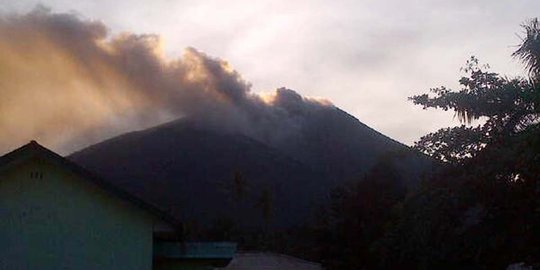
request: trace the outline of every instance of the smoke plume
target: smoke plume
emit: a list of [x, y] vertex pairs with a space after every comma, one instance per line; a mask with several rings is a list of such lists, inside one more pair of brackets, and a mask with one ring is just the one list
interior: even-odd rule
[[68, 153], [84, 146], [124, 132], [148, 127], [180, 117], [188, 117], [210, 126], [241, 132], [262, 140], [292, 132], [310, 111], [331, 107], [329, 102], [302, 97], [292, 90], [281, 88], [270, 95], [264, 96], [253, 93], [250, 85], [225, 61], [211, 57], [192, 48], [186, 49], [182, 57], [175, 59], [166, 59], [161, 49], [161, 41], [158, 35], [125, 33], [113, 36], [109, 35], [107, 27], [100, 22], [85, 20], [71, 14], [53, 14], [41, 7], [25, 15], [5, 15], [0, 18], [0, 152], [4, 151], [35, 139], [63, 153]]

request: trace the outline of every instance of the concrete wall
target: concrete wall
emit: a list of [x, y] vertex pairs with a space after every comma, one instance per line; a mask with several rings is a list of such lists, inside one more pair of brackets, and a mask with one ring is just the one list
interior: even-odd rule
[[[82, 179], [59, 166], [40, 160], [32, 160], [0, 172], [0, 269], [5, 270], [82, 270], [86, 269], [115, 270], [152, 270], [152, 217], [144, 211], [108, 193], [86, 180]], [[41, 173], [36, 176], [30, 177], [33, 172]]]

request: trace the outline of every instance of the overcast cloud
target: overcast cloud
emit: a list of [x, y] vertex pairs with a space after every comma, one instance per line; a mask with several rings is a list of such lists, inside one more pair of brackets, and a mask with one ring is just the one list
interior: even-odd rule
[[451, 113], [425, 112], [408, 102], [407, 97], [441, 85], [456, 87], [460, 73], [459, 69], [471, 55], [476, 55], [481, 61], [489, 63], [494, 71], [511, 75], [522, 74], [521, 66], [509, 56], [519, 42], [520, 25], [524, 20], [538, 16], [540, 1], [530, 0], [496, 1], [403, 1], [399, 0], [387, 1], [185, 1], [162, 0], [150, 1], [83, 1], [53, 0], [49, 1], [10, 0], [0, 3], [0, 13], [27, 12], [40, 3], [51, 8], [52, 12], [74, 12], [83, 18], [102, 21], [112, 32], [155, 33], [163, 37], [165, 53], [172, 58], [178, 57], [186, 47], [192, 47], [228, 61], [244, 78], [252, 83], [254, 92], [268, 92], [283, 86], [293, 89], [306, 96], [324, 97], [370, 126], [391, 137], [409, 145], [425, 133], [453, 124]]

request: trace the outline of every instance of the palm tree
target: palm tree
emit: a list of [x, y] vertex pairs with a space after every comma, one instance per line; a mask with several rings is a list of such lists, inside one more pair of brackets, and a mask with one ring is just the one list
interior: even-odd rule
[[530, 20], [522, 25], [525, 30], [525, 37], [522, 37], [522, 42], [518, 49], [512, 54], [512, 56], [521, 60], [524, 64], [529, 73], [531, 80], [534, 84], [540, 83], [540, 24], [538, 18]]
[[525, 33], [525, 37], [522, 37], [522, 41], [517, 50], [511, 55], [520, 60], [521, 60], [529, 74], [529, 79], [532, 85], [532, 88], [528, 94], [524, 95], [525, 99], [529, 103], [528, 110], [523, 114], [517, 123], [524, 127], [534, 124], [538, 124], [540, 121], [540, 24], [538, 18], [534, 18], [522, 24]]

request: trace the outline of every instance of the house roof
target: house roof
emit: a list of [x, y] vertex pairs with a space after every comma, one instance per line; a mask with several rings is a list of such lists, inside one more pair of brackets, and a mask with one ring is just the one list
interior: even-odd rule
[[218, 268], [224, 270], [323, 270], [324, 268], [318, 263], [308, 261], [298, 258], [282, 254], [278, 254], [269, 252], [244, 252], [242, 253], [237, 253], [227, 267]]
[[225, 259], [229, 260], [232, 259], [236, 252], [237, 244], [233, 242], [182, 242], [158, 241], [153, 244], [155, 245], [154, 252], [154, 256], [162, 258], [177, 259]]
[[13, 165], [31, 158], [43, 158], [65, 168], [70, 171], [95, 184], [103, 189], [119, 198], [129, 202], [134, 205], [147, 211], [178, 229], [181, 228], [181, 222], [155, 206], [115, 186], [109, 181], [97, 176], [93, 173], [72, 162], [56, 153], [46, 148], [35, 141], [31, 141], [31, 142], [0, 157], [0, 171]]

